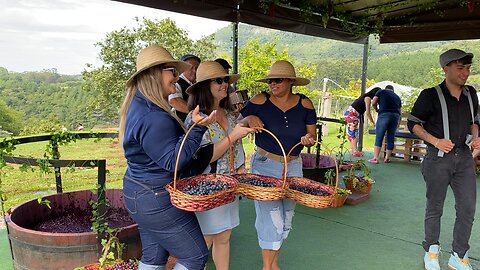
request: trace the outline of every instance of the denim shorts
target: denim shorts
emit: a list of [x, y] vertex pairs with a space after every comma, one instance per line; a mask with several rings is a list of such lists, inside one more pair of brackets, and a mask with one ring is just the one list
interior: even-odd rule
[[[280, 250], [283, 240], [287, 238], [292, 226], [292, 220], [294, 215], [294, 211], [296, 203], [288, 199], [283, 199], [274, 201], [255, 201], [256, 218], [255, 225], [257, 233], [259, 245], [261, 249]], [[270, 159], [255, 152], [251, 161], [251, 173], [275, 177], [282, 178], [283, 167], [283, 163]], [[287, 176], [303, 176], [302, 169], [302, 161], [300, 157], [289, 162], [288, 165]]]
[[146, 269], [155, 269], [166, 264], [169, 254], [175, 256], [178, 260], [178, 265], [173, 269], [179, 269], [200, 270], [204, 268], [208, 257], [208, 250], [206, 245], [196, 217], [194, 213], [181, 210], [173, 206], [170, 201], [169, 193], [162, 187], [151, 188], [145, 187], [126, 179], [124, 181], [124, 202], [127, 210], [137, 224], [139, 229], [142, 246], [141, 270]]

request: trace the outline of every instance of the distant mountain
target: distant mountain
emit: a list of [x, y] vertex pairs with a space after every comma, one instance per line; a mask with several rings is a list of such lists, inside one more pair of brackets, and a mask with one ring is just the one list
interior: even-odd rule
[[[317, 78], [312, 78], [314, 87], [319, 88], [324, 77], [334, 80], [345, 86], [349, 81], [361, 78], [361, 72], [363, 52], [363, 45], [304, 35], [258, 27], [244, 24], [239, 24], [239, 47], [244, 46], [248, 39], [255, 38], [263, 42], [276, 40], [279, 51], [287, 48], [291, 57], [300, 62], [317, 64]], [[380, 44], [375, 40], [371, 40], [369, 48], [368, 78], [378, 81], [389, 80], [400, 84], [418, 87], [425, 87], [425, 83], [429, 86], [430, 80], [424, 79], [431, 76], [432, 69], [439, 71], [438, 58], [439, 54], [449, 48], [459, 48], [472, 52], [480, 58], [480, 40], [464, 41], [447, 41], [412, 43], [402, 43]], [[216, 51], [220, 54], [232, 54], [232, 27], [225, 27], [215, 32], [215, 42], [218, 47]], [[480, 87], [480, 79], [477, 70], [473, 68], [469, 82]]]

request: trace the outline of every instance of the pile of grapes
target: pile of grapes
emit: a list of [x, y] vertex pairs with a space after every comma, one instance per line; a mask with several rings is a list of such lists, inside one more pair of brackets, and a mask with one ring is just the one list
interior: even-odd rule
[[275, 185], [273, 183], [265, 181], [263, 181], [257, 178], [253, 177], [247, 177], [239, 179], [239, 182], [243, 184], [247, 184], [256, 186], [261, 187], [275, 187]]
[[[104, 267], [104, 270], [137, 270], [138, 266], [138, 263], [132, 260], [131, 260], [127, 262], [118, 262], [113, 265], [108, 265]], [[99, 270], [99, 266], [97, 265], [93, 265], [95, 266], [90, 266], [84, 267], [84, 270]]]
[[187, 185], [181, 190], [185, 193], [190, 195], [203, 196], [214, 194], [221, 191], [226, 190], [231, 188], [231, 185], [225, 182], [220, 181], [216, 181], [204, 180], [205, 181], [200, 181], [195, 184]]
[[303, 193], [312, 195], [317, 196], [330, 196], [331, 194], [331, 193], [320, 188], [311, 187], [305, 186], [303, 186], [292, 184], [289, 186], [291, 190], [292, 189]]

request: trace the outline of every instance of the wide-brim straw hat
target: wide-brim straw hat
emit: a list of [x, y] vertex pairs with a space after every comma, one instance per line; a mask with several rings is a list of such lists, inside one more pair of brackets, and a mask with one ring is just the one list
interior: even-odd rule
[[294, 80], [293, 85], [296, 86], [302, 86], [310, 84], [310, 80], [305, 78], [299, 77], [296, 76], [296, 74], [295, 69], [291, 63], [285, 60], [279, 60], [272, 64], [269, 72], [267, 76], [261, 79], [257, 80], [257, 82], [261, 82], [268, 83], [268, 79], [285, 78]]
[[197, 88], [198, 84], [204, 81], [219, 78], [229, 77], [229, 84], [237, 82], [240, 76], [239, 74], [228, 74], [220, 63], [213, 61], [206, 61], [199, 64], [196, 74], [196, 83], [192, 85], [186, 89], [186, 93], [190, 95]]
[[174, 59], [170, 53], [164, 48], [160, 46], [156, 45], [152, 45], [141, 50], [137, 56], [136, 65], [136, 72], [127, 80], [127, 85], [133, 83], [135, 77], [140, 73], [145, 70], [154, 66], [164, 64], [168, 64], [175, 67], [180, 74], [186, 70], [190, 68], [190, 64], [183, 61]]

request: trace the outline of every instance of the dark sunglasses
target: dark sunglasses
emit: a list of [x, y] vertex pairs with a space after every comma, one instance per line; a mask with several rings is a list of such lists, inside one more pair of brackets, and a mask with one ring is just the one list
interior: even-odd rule
[[283, 82], [284, 80], [284, 78], [275, 78], [273, 79], [269, 79], [268, 78], [267, 83], [270, 84], [274, 82], [277, 84], [279, 84]]
[[221, 85], [223, 83], [227, 83], [228, 85], [229, 81], [229, 77], [223, 77], [225, 78], [220, 78], [212, 79], [213, 82], [214, 80], [217, 84]]
[[174, 77], [178, 77], [179, 75], [179, 73], [177, 69], [175, 68], [177, 67], [165, 67], [167, 68], [163, 68], [162, 71], [171, 71]]

